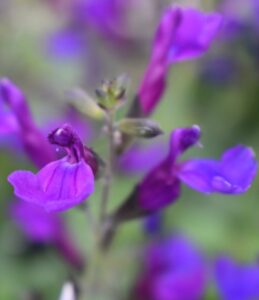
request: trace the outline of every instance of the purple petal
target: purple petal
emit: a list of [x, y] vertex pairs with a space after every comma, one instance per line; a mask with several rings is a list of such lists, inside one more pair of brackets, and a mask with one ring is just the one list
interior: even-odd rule
[[19, 227], [25, 234], [29, 239], [35, 242], [44, 243], [50, 243], [55, 246], [60, 252], [64, 256], [65, 260], [73, 266], [80, 269], [83, 265], [83, 259], [76, 246], [71, 238], [69, 233], [66, 228], [65, 224], [58, 214], [48, 213], [38, 205], [33, 205], [33, 204], [20, 201], [21, 202], [16, 202], [11, 205], [11, 215], [13, 219]]
[[169, 55], [169, 62], [180, 61], [191, 59], [201, 56], [208, 49], [219, 29], [222, 23], [222, 16], [217, 13], [204, 13], [193, 8], [187, 8], [181, 10], [182, 13], [181, 22], [178, 27], [178, 29], [172, 43], [171, 48]]
[[215, 267], [215, 277], [218, 290], [221, 297], [226, 300], [242, 300], [257, 299], [259, 296], [259, 266], [258, 262], [251, 264], [243, 265], [234, 261], [233, 259], [226, 257], [222, 257], [217, 260]]
[[181, 180], [192, 188], [205, 193], [210, 193], [214, 192], [230, 194], [235, 194], [244, 193], [250, 186], [257, 172], [257, 162], [255, 159], [254, 153], [251, 148], [239, 145], [226, 151], [221, 158], [220, 161], [211, 160], [207, 159], [203, 160], [199, 159], [194, 159], [183, 163], [180, 168], [178, 176]]
[[168, 52], [171, 46], [172, 39], [177, 29], [177, 27], [180, 21], [180, 9], [167, 9], [161, 19], [161, 21], [156, 32], [154, 40], [151, 58], [150, 62], [145, 72], [144, 77], [139, 88], [138, 93], [139, 100], [144, 114], [147, 115], [151, 113], [162, 96], [164, 92], [166, 85], [166, 78], [168, 70]]
[[21, 142], [23, 146], [25, 151], [30, 158], [37, 166], [41, 167], [55, 158], [54, 154], [46, 139], [37, 127], [34, 121], [29, 108], [25, 97], [20, 89], [8, 79], [1, 79], [0, 84], [0, 95], [1, 99], [6, 105], [9, 110], [6, 117], [3, 121], [4, 122], [3, 126], [8, 124], [10, 132], [14, 130], [18, 133], [18, 137]]
[[0, 114], [1, 121], [0, 122], [0, 135], [14, 134], [19, 132], [19, 127], [16, 119], [12, 113], [4, 112], [1, 111]]
[[44, 243], [53, 242], [64, 230], [62, 221], [58, 215], [50, 213], [46, 213], [41, 207], [24, 202], [16, 202], [12, 204], [11, 209], [11, 215], [14, 220], [24, 232], [31, 241], [40, 242]]
[[67, 161], [67, 156], [65, 158], [51, 163], [47, 165], [40, 171], [36, 175], [28, 171], [16, 171], [9, 175], [8, 180], [14, 187], [14, 191], [16, 196], [26, 201], [42, 206], [47, 211], [63, 211], [77, 205], [86, 199], [94, 190], [94, 177], [91, 169], [82, 159], [77, 163], [72, 164]]
[[172, 6], [170, 6], [162, 16], [161, 20], [155, 35], [151, 58], [138, 91], [138, 96], [143, 114], [148, 116], [155, 108], [155, 107], [161, 99], [166, 87], [166, 82], [169, 65], [174, 62], [195, 58], [200, 56], [208, 49], [219, 29], [222, 22], [222, 17], [216, 13], [204, 13], [193, 8], [183, 8]]

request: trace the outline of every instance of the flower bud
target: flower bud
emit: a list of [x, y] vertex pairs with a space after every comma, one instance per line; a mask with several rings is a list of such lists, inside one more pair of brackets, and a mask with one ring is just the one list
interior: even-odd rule
[[103, 112], [102, 110], [97, 103], [88, 93], [83, 90], [79, 88], [75, 88], [67, 93], [68, 100], [70, 104], [83, 114], [93, 119], [101, 119], [103, 116]]
[[146, 119], [130, 118], [127, 118], [120, 120], [117, 126], [118, 130], [125, 134], [132, 136], [144, 138], [152, 138], [157, 136], [163, 133], [158, 123], [152, 120]]
[[122, 75], [112, 80], [104, 80], [99, 88], [96, 89], [96, 94], [98, 101], [99, 106], [105, 110], [113, 109], [114, 108], [120, 104], [125, 101], [126, 90], [127, 88], [128, 80], [126, 75]]

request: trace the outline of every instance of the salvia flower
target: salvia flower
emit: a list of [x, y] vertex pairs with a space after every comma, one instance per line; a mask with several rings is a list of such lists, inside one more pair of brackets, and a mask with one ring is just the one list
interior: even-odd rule
[[221, 257], [216, 261], [215, 271], [215, 275], [216, 283], [221, 299], [226, 300], [246, 300], [259, 299], [259, 263], [257, 262], [250, 264], [242, 264], [235, 261], [229, 257]]
[[96, 165], [95, 158], [88, 148], [84, 147], [79, 137], [68, 124], [63, 126], [53, 131], [49, 136], [50, 143], [66, 148], [67, 155], [62, 159], [49, 163], [36, 174], [29, 171], [14, 171], [8, 178], [9, 182], [13, 185], [15, 194], [17, 197], [29, 202], [36, 204], [42, 207], [47, 211], [62, 211], [73, 207], [79, 204], [92, 194], [94, 190], [94, 173], [96, 169]]
[[11, 206], [11, 216], [15, 222], [24, 233], [29, 240], [36, 243], [45, 244], [51, 244], [57, 248], [66, 261], [75, 267], [80, 269], [83, 265], [83, 258], [79, 252], [71, 238], [63, 220], [59, 215], [52, 213], [48, 213], [40, 207], [29, 203], [15, 201]]
[[180, 193], [180, 186], [182, 181], [192, 188], [204, 193], [216, 193], [236, 194], [245, 192], [250, 186], [256, 174], [257, 164], [252, 150], [251, 149], [241, 145], [236, 146], [228, 150], [224, 153], [219, 161], [210, 159], [193, 159], [178, 163], [178, 159], [182, 153], [192, 146], [198, 144], [200, 136], [200, 128], [195, 125], [189, 128], [182, 128], [174, 130], [171, 135], [169, 152], [166, 158], [157, 166], [147, 174], [137, 188], [137, 192], [140, 205], [147, 210], [155, 210], [163, 207], [171, 203], [179, 197]]
[[206, 279], [206, 269], [201, 255], [197, 249], [186, 239], [180, 236], [176, 236], [152, 245], [152, 246], [147, 249], [145, 256], [143, 270], [138, 279], [135, 289], [136, 298], [139, 300], [191, 300], [201, 299], [205, 287]]
[[147, 115], [151, 113], [162, 96], [164, 92], [166, 84], [166, 79], [170, 64], [181, 61], [197, 58], [207, 51], [219, 29], [222, 21], [221, 15], [217, 13], [205, 13], [193, 8], [182, 8], [174, 6], [170, 6], [164, 13], [161, 20], [155, 35], [151, 57], [149, 63], [138, 91], [138, 97], [143, 115]]
[[132, 39], [127, 22], [128, 11], [131, 5], [131, 0], [126, 1], [108, 0], [74, 0], [76, 1], [71, 1], [67, 7], [66, 15], [68, 23], [66, 27], [53, 34], [49, 41], [49, 49], [55, 56], [62, 57], [71, 57], [82, 54], [82, 53], [91, 51], [91, 42], [92, 34], [98, 34], [112, 42], [116, 45], [120, 44], [120, 46], [132, 44]]
[[20, 89], [13, 83], [7, 79], [0, 79], [0, 105], [1, 109], [0, 132], [2, 134], [13, 134], [17, 135], [18, 139], [21, 143], [26, 153], [35, 164], [36, 166], [41, 167], [56, 157], [53, 150], [48, 143], [46, 139], [36, 125], [34, 121], [25, 97]]

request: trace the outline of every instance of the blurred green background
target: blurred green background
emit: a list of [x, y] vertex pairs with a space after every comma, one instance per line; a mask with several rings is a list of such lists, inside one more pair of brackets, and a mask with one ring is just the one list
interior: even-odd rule
[[[57, 58], [48, 53], [47, 46], [48, 37], [66, 24], [66, 15], [54, 9], [48, 1], [24, 0], [0, 0], [0, 72], [2, 77], [8, 77], [21, 87], [27, 96], [37, 123], [42, 126], [46, 120], [59, 114], [65, 102], [65, 92], [76, 86], [82, 86], [92, 95], [101, 78], [112, 78], [123, 72], [127, 73], [131, 79], [129, 101], [133, 96], [147, 63], [153, 33], [160, 13], [142, 10], [137, 11], [137, 20], [142, 19], [142, 14], [150, 14], [147, 25], [144, 32], [138, 32], [141, 42], [139, 46], [129, 50], [117, 49], [100, 36], [92, 38], [89, 46], [96, 57], [98, 64], [98, 72], [93, 72], [94, 66], [82, 56], [68, 59]], [[192, 149], [184, 157], [218, 157], [227, 148], [239, 143], [253, 147], [255, 153], [259, 153], [259, 100], [259, 85], [258, 81], [259, 59], [256, 42], [258, 35], [249, 26], [243, 37], [231, 41], [218, 39], [203, 57], [193, 61], [181, 63], [172, 66], [168, 82], [168, 89], [152, 119], [159, 121], [166, 134], [177, 127], [199, 124], [202, 129], [202, 149]], [[259, 252], [259, 210], [258, 197], [259, 187], [257, 178], [252, 187], [246, 194], [238, 196], [204, 195], [183, 187], [181, 199], [165, 210], [165, 226], [167, 232], [180, 231], [193, 239], [210, 260], [220, 253], [227, 253], [243, 261], [256, 260]], [[20, 157], [3, 148], [0, 153], [1, 198], [0, 205], [0, 299], [25, 299], [27, 293], [32, 290], [39, 291], [48, 299], [57, 299], [63, 282], [67, 279], [69, 271], [52, 247], [45, 247], [37, 250], [27, 249], [23, 235], [13, 223], [8, 212], [8, 206], [12, 197], [11, 187], [7, 184], [6, 177], [13, 170], [24, 168], [33, 168], [24, 157]], [[146, 240], [142, 227], [142, 221], [133, 221], [124, 225], [119, 231], [107, 260], [107, 274], [101, 272], [100, 279], [104, 278], [119, 291], [126, 293], [137, 266], [137, 254]], [[65, 214], [75, 239], [86, 254], [91, 248], [91, 234], [88, 227], [86, 217], [80, 210], [74, 209]], [[121, 175], [116, 177], [112, 191], [112, 202], [109, 207], [114, 207], [124, 199], [138, 178], [129, 178]], [[191, 1], [201, 9], [208, 10], [218, 8], [218, 1]], [[91, 144], [97, 152], [105, 155], [106, 143], [102, 135]], [[88, 201], [94, 206], [98, 206], [100, 194], [100, 183], [97, 183], [96, 192]], [[230, 69], [223, 71], [217, 69], [219, 59], [231, 61]], [[213, 62], [216, 66], [216, 70], [210, 68]], [[189, 4], [186, 0], [177, 3]]]

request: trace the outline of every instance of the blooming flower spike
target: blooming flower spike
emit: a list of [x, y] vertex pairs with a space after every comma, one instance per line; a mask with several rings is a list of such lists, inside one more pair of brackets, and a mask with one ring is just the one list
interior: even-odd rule
[[153, 48], [150, 61], [138, 91], [138, 97], [141, 110], [144, 115], [150, 115], [161, 98], [166, 86], [166, 79], [170, 64], [181, 61], [197, 58], [206, 52], [209, 48], [222, 23], [222, 18], [220, 14], [216, 13], [205, 13], [193, 8], [182, 8], [174, 6], [169, 6], [163, 15], [154, 38]]
[[73, 207], [79, 204], [92, 194], [94, 190], [94, 175], [92, 170], [86, 161], [86, 149], [77, 135], [69, 125], [65, 125], [52, 132], [49, 136], [49, 141], [54, 144], [64, 147], [68, 154], [62, 159], [49, 163], [36, 174], [29, 171], [14, 171], [8, 178], [9, 182], [13, 185], [15, 194], [18, 197], [24, 200], [41, 206], [47, 211], [62, 211]]

